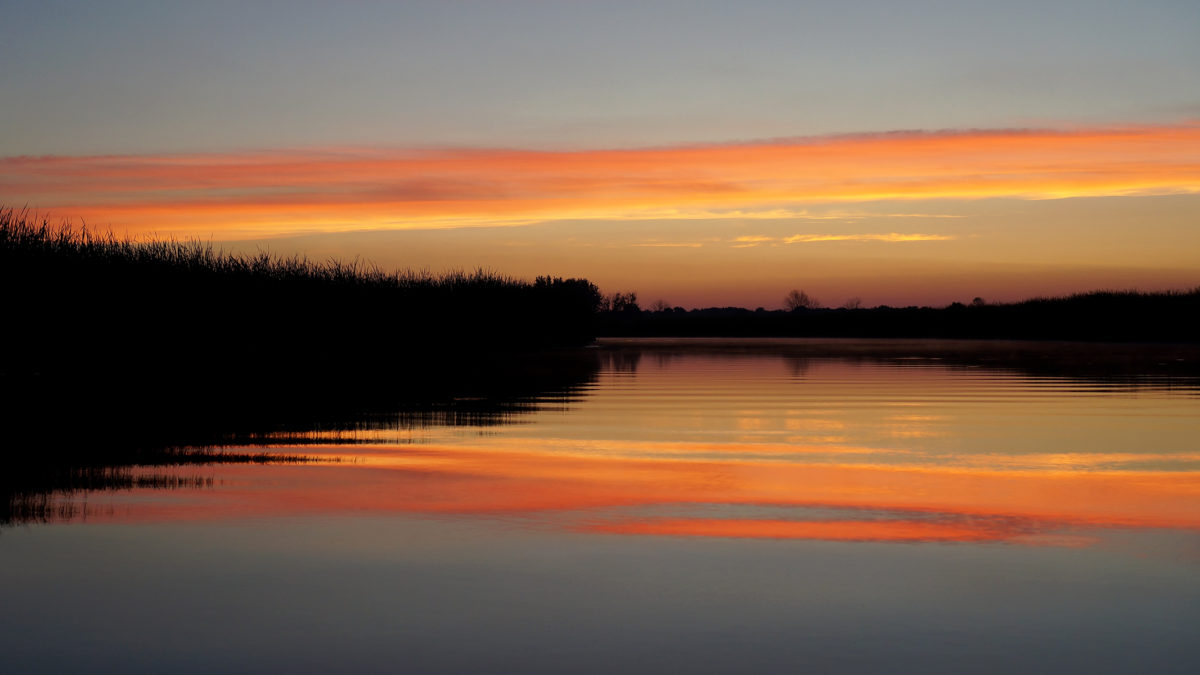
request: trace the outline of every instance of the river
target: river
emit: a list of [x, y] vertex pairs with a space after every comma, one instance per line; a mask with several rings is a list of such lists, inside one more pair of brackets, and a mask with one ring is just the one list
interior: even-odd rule
[[595, 351], [596, 375], [574, 387], [501, 415], [455, 424], [449, 417], [277, 435], [244, 449], [310, 456], [315, 462], [135, 467], [125, 488], [55, 493], [39, 516], [0, 528], [0, 651], [6, 672], [1073, 672], [1198, 672], [1200, 661], [1200, 386], [1195, 379], [1146, 373], [1063, 372], [1013, 359], [941, 358], [926, 350], [822, 349], [814, 341], [675, 341], [609, 341]]

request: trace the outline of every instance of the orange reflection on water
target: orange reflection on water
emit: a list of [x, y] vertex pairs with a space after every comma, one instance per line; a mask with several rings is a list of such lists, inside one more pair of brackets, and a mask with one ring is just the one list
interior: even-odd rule
[[[364, 433], [361, 445], [330, 443], [281, 449], [345, 460], [337, 464], [209, 467], [213, 488], [166, 494], [150, 490], [89, 496], [87, 518], [120, 520], [242, 518], [246, 516], [400, 514], [448, 518], [500, 518], [565, 532], [854, 541], [947, 541], [1079, 545], [1106, 528], [1166, 528], [1200, 532], [1199, 400], [1189, 392], [1127, 391], [1064, 380], [1040, 380], [1003, 373], [760, 358], [683, 356], [653, 360], [605, 376], [571, 410], [531, 414], [529, 423], [473, 432], [405, 430], [390, 444], [383, 433]], [[144, 471], [190, 476], [195, 467]]]
[[[131, 508], [93, 511], [91, 519], [145, 520], [316, 514], [396, 513], [549, 518], [569, 530], [632, 534], [896, 541], [1005, 541], [1021, 543], [1078, 543], [1061, 532], [1078, 527], [1200, 528], [1200, 480], [1195, 472], [1110, 472], [1018, 471], [840, 464], [797, 464], [767, 460], [709, 460], [556, 454], [553, 440], [542, 440], [542, 449], [520, 451], [481, 447], [427, 447], [415, 453], [399, 448], [379, 449], [369, 465], [231, 466], [216, 469], [215, 488], [181, 502], [170, 499], [132, 503]], [[704, 515], [713, 507], [767, 507], [792, 509], [789, 519], [713, 519]], [[701, 509], [697, 517], [629, 519], [628, 509], [644, 507]], [[850, 509], [863, 513], [863, 519], [811, 520], [813, 509]]]

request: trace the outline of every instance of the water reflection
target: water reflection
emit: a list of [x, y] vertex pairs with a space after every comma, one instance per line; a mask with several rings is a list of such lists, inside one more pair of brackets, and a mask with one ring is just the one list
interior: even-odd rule
[[[47, 517], [96, 521], [207, 520], [306, 514], [403, 514], [430, 518], [484, 517], [555, 532], [613, 535], [901, 542], [989, 542], [1065, 546], [1093, 545], [1128, 529], [1194, 532], [1200, 527], [1200, 399], [1194, 378], [1122, 370], [1118, 378], [1096, 375], [1094, 352], [1082, 375], [1069, 377], [1034, 354], [985, 352], [972, 360], [950, 349], [944, 359], [906, 352], [795, 354], [797, 343], [773, 342], [765, 348], [751, 344], [622, 346], [599, 349], [600, 371], [569, 394], [527, 400], [505, 417], [379, 418], [359, 426], [262, 432], [231, 451], [268, 450], [336, 461], [311, 465], [209, 466], [197, 485], [195, 467], [140, 469], [157, 484], [129, 483], [107, 492], [60, 495], [47, 503]], [[145, 495], [164, 487], [178, 488], [172, 495], [147, 501]], [[1032, 373], [1020, 364], [1040, 362]]]
[[[451, 428], [478, 429], [517, 424], [536, 411], [563, 410], [579, 399], [581, 389], [595, 377], [600, 364], [594, 351], [510, 355], [503, 363], [469, 360], [446, 364], [447, 380], [433, 383], [428, 373], [437, 367], [432, 361], [403, 385], [374, 384], [366, 394], [289, 391], [286, 396], [269, 387], [262, 392], [263, 400], [250, 405], [252, 395], [238, 391], [237, 405], [183, 405], [194, 400], [183, 394], [176, 399], [153, 392], [117, 392], [107, 397], [70, 398], [69, 415], [58, 408], [40, 404], [33, 409], [6, 410], [9, 449], [0, 458], [0, 526], [29, 522], [51, 522], [86, 519], [90, 514], [112, 511], [99, 493], [122, 492], [136, 495], [149, 490], [212, 488], [213, 476], [194, 479], [180, 474], [202, 467], [232, 464], [256, 464], [264, 477], [269, 476], [268, 464], [327, 463], [339, 458], [303, 453], [303, 446], [359, 446], [374, 442], [413, 443], [428, 429]], [[26, 405], [42, 402], [35, 396]]]
[[598, 349], [592, 370], [572, 388], [507, 402], [507, 413], [473, 415], [490, 402], [471, 398], [402, 413], [371, 412], [340, 423], [260, 424], [227, 439], [221, 463], [162, 450], [129, 450], [122, 465], [49, 463], [70, 470], [69, 491], [25, 488], [9, 522], [50, 522], [0, 531], [0, 652], [12, 672], [340, 672], [998, 672], [1196, 672], [1200, 657], [1193, 629], [1200, 620], [1200, 395], [1186, 373], [1115, 367], [1109, 376], [1090, 366], [1077, 375], [981, 354], [974, 364], [892, 349], [880, 354], [847, 353], [842, 343], [823, 356], [806, 343], [759, 348], [743, 345]]

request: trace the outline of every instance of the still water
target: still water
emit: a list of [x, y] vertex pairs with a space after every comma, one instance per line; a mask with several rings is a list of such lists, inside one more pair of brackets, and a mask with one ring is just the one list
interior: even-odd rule
[[270, 465], [219, 465], [143, 468], [147, 487], [57, 495], [52, 518], [0, 529], [0, 665], [5, 672], [373, 671], [378, 672], [1198, 672], [1200, 663], [1200, 386], [1188, 379], [1055, 375], [925, 357], [797, 354], [784, 343], [743, 341], [733, 349], [707, 343], [611, 344], [597, 351], [600, 371], [577, 389], [486, 425], [409, 424], [283, 436], [270, 449], [335, 461]]

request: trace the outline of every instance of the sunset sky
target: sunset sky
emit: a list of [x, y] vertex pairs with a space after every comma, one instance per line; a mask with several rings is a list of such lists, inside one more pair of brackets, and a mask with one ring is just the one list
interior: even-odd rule
[[386, 268], [486, 268], [516, 276], [585, 276], [607, 291], [636, 291], [645, 304], [779, 306], [788, 289], [801, 288], [832, 307], [856, 296], [869, 306], [1004, 300], [1101, 288], [1192, 288], [1200, 284], [1200, 4], [1193, 0], [1013, 2], [587, 2], [0, 2], [0, 131], [0, 204], [138, 236], [200, 237], [232, 249], [367, 260]]

